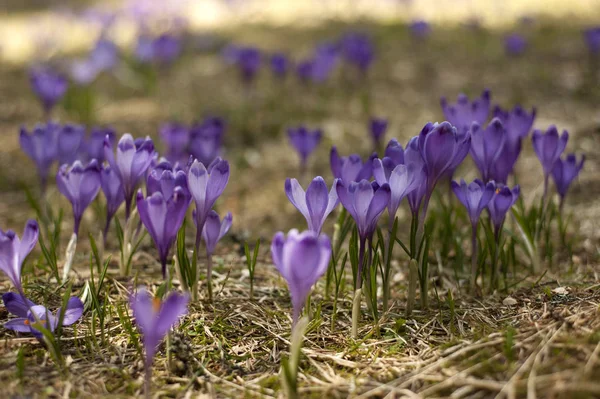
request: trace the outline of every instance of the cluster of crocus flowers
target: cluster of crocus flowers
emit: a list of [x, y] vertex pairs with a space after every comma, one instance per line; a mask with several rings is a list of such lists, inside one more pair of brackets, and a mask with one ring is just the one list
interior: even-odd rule
[[187, 313], [188, 309], [189, 296], [186, 294], [182, 295], [172, 292], [162, 301], [158, 298], [152, 296], [144, 287], [140, 287], [135, 294], [131, 295], [129, 304], [135, 318], [135, 322], [142, 336], [142, 340], [145, 351], [144, 361], [145, 375], [145, 392], [147, 397], [150, 397], [150, 389], [152, 369], [152, 363], [157, 350], [160, 343], [172, 327]]
[[303, 126], [300, 126], [296, 128], [289, 128], [287, 131], [289, 141], [292, 146], [298, 153], [300, 157], [300, 166], [301, 176], [306, 171], [308, 159], [310, 155], [316, 148], [321, 141], [323, 135], [321, 130], [319, 129], [312, 131]]
[[325, 235], [308, 230], [301, 233], [296, 230], [290, 230], [286, 238], [283, 232], [276, 233], [272, 240], [271, 253], [275, 266], [287, 283], [290, 291], [293, 309], [292, 318], [294, 326], [298, 320], [303, 307], [312, 287], [326, 271], [331, 257], [331, 244], [329, 238]]
[[101, 170], [97, 160], [92, 160], [85, 168], [80, 161], [76, 161], [71, 165], [64, 164], [59, 170], [56, 179], [57, 186], [59, 190], [69, 201], [72, 207], [74, 223], [73, 226], [73, 232], [66, 251], [65, 264], [63, 268], [63, 281], [66, 281], [74, 258], [81, 219], [86, 208], [90, 205], [97, 195], [101, 187]]

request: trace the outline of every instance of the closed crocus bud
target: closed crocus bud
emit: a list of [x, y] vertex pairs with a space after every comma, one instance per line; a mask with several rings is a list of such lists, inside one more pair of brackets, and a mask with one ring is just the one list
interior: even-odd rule
[[347, 157], [340, 157], [338, 153], [337, 148], [333, 146], [330, 153], [330, 164], [332, 172], [335, 178], [341, 179], [343, 183], [347, 185], [352, 182], [372, 178], [372, 163], [375, 158], [377, 158], [377, 154], [373, 153], [366, 162], [363, 162], [359, 155], [353, 154]]
[[492, 222], [494, 226], [495, 234], [497, 238], [508, 212], [516, 202], [520, 193], [520, 188], [517, 184], [511, 191], [507, 186], [497, 185], [495, 192], [488, 205], [488, 208]]
[[300, 157], [302, 168], [306, 167], [308, 156], [316, 149], [322, 138], [322, 132], [319, 128], [312, 131], [303, 126], [300, 126], [296, 128], [289, 128], [287, 132], [290, 143], [298, 153]]
[[81, 125], [65, 124], [59, 129], [57, 139], [57, 153], [59, 164], [70, 164], [77, 160], [81, 160], [82, 156], [82, 149], [84, 149], [85, 127]]
[[522, 146], [521, 140], [512, 141], [510, 140], [506, 140], [496, 160], [489, 169], [489, 180], [492, 180], [498, 183], [507, 184], [508, 176], [514, 172], [514, 168], [520, 154]]
[[393, 227], [395, 216], [402, 200], [404, 198], [415, 189], [417, 189], [422, 182], [423, 177], [420, 170], [415, 170], [414, 164], [408, 165], [398, 164], [387, 175], [385, 163], [389, 163], [389, 158], [384, 158], [383, 160], [375, 159], [373, 165], [373, 172], [377, 183], [381, 186], [387, 183], [390, 188], [390, 199], [388, 203], [389, 225], [390, 230]]
[[7, 276], [11, 281], [14, 287], [23, 295], [23, 291], [21, 283], [21, 274], [23, 263], [25, 259], [37, 244], [39, 235], [39, 228], [38, 223], [34, 220], [29, 220], [26, 224], [22, 236], [18, 237], [14, 231], [10, 230], [4, 232], [0, 229], [0, 268]]
[[305, 302], [310, 292], [311, 288], [326, 271], [331, 257], [331, 243], [327, 236], [318, 234], [312, 231], [305, 231], [300, 233], [296, 230], [291, 230], [286, 237], [283, 232], [279, 232], [274, 236], [271, 246], [271, 253], [275, 266], [287, 283], [289, 288], [293, 307], [293, 325], [297, 322]]
[[21, 148], [30, 159], [35, 163], [41, 184], [42, 191], [44, 191], [47, 183], [47, 178], [51, 167], [57, 158], [57, 139], [58, 127], [54, 124], [50, 123], [45, 125], [38, 125], [32, 130], [31, 134], [23, 127], [21, 126], [19, 140]]
[[532, 141], [535, 152], [542, 165], [544, 173], [546, 177], [550, 174], [556, 162], [565, 150], [568, 140], [568, 133], [565, 129], [560, 136], [556, 127], [551, 125], [545, 133], [543, 133], [539, 130], [534, 130], [532, 137]]
[[369, 131], [374, 142], [376, 147], [378, 147], [383, 139], [387, 130], [388, 124], [388, 120], [381, 118], [372, 118], [369, 122]]
[[122, 136], [117, 145], [116, 158], [113, 151], [109, 138], [105, 138], [104, 145], [104, 150], [105, 158], [120, 180], [124, 191], [126, 206], [126, 217], [128, 220], [131, 209], [131, 203], [136, 187], [145, 175], [155, 156], [154, 146], [151, 138], [134, 140], [130, 134], [126, 134]]
[[32, 67], [29, 73], [30, 84], [34, 92], [42, 104], [45, 112], [49, 113], [56, 103], [59, 102], [66, 92], [68, 85], [67, 80], [60, 74], [48, 67], [42, 66]]
[[225, 122], [222, 118], [216, 117], [210, 117], [205, 119], [202, 123], [196, 124], [191, 128], [190, 133], [189, 153], [196, 159], [201, 162], [206, 166], [210, 165], [214, 160], [218, 158], [221, 151], [222, 143], [226, 128]]
[[418, 177], [416, 177], [418, 182], [416, 188], [407, 194], [407, 197], [411, 211], [413, 216], [417, 215], [426, 192], [427, 188], [427, 176], [425, 163], [418, 146], [418, 136], [414, 136], [409, 141], [404, 152], [404, 161], [406, 165], [411, 165]]
[[363, 74], [367, 72], [374, 59], [374, 52], [375, 54], [374, 46], [368, 35], [361, 33], [347, 33], [342, 39], [340, 45], [344, 59], [349, 63], [356, 66]]
[[470, 152], [472, 158], [480, 172], [483, 182], [491, 181], [491, 171], [494, 165], [500, 156], [505, 144], [507, 138], [507, 134], [501, 122], [498, 118], [494, 118], [485, 129], [477, 123], [473, 123], [470, 130], [471, 141]]
[[190, 131], [185, 125], [178, 123], [166, 123], [160, 127], [159, 134], [161, 139], [167, 148], [166, 157], [172, 163], [185, 161], [188, 157], [188, 147], [190, 140]]
[[18, 317], [8, 321], [4, 325], [5, 328], [22, 333], [32, 333], [40, 342], [43, 338], [43, 333], [36, 327], [40, 326], [53, 333], [58, 326], [61, 312], [64, 312], [62, 323], [63, 326], [72, 325], [81, 318], [84, 309], [83, 304], [78, 297], [71, 297], [68, 301], [65, 309], [60, 309], [53, 313], [44, 306], [38, 305], [29, 300], [23, 295], [18, 295], [10, 292], [2, 295], [2, 299], [5, 306], [9, 312]]
[[585, 158], [584, 154], [581, 158], [579, 162], [578, 162], [575, 154], [569, 154], [563, 159], [558, 158], [552, 170], [552, 174], [556, 187], [558, 193], [561, 199], [561, 207], [569, 188], [574, 179], [578, 176], [584, 165]]
[[95, 159], [101, 164], [105, 161], [104, 148], [104, 141], [107, 136], [111, 146], [115, 144], [116, 140], [116, 133], [114, 129], [110, 127], [102, 127], [96, 126], [91, 129], [90, 136], [86, 144], [87, 155], [90, 160]]
[[509, 141], [513, 143], [526, 137], [531, 130], [536, 116], [536, 109], [532, 108], [531, 113], [524, 110], [521, 106], [517, 105], [511, 110], [504, 110], [498, 106], [494, 107], [493, 116], [501, 121], [507, 133]]
[[440, 102], [445, 119], [458, 129], [459, 134], [464, 134], [471, 126], [475, 122], [481, 126], [487, 122], [490, 111], [490, 90], [483, 90], [481, 96], [471, 101], [466, 95], [462, 93], [458, 95], [456, 102], [450, 105], [445, 97], [441, 98]]
[[214, 253], [217, 243], [230, 230], [232, 223], [232, 213], [227, 213], [221, 222], [218, 214], [212, 209], [207, 216], [203, 231], [203, 237], [206, 247], [207, 254], [210, 256]]
[[124, 201], [125, 197], [122, 184], [115, 171], [109, 166], [105, 166], [101, 172], [101, 188], [106, 199], [106, 204], [107, 208], [106, 213], [106, 222], [104, 230], [104, 239], [105, 241], [111, 221], [118, 209]]
[[472, 183], [468, 184], [462, 179], [459, 185], [455, 180], [451, 182], [452, 189], [458, 199], [466, 208], [472, 225], [476, 226], [479, 220], [482, 211], [487, 207], [495, 192], [496, 187], [494, 182], [483, 183], [480, 179], [475, 179]]
[[285, 184], [285, 191], [286, 195], [290, 201], [302, 214], [306, 219], [309, 229], [316, 233], [320, 233], [326, 218], [335, 208], [338, 204], [338, 197], [334, 184], [329, 191], [326, 182], [321, 176], [317, 176], [312, 181], [305, 192], [298, 181], [295, 179], [286, 179]]
[[77, 235], [82, 216], [85, 210], [98, 194], [101, 186], [101, 178], [100, 167], [96, 160], [92, 160], [85, 168], [80, 161], [75, 161], [72, 166], [66, 165], [61, 166], [57, 174], [56, 181], [58, 190], [69, 200], [72, 206], [74, 221], [74, 234]]
[[176, 237], [185, 217], [191, 198], [190, 194], [186, 187], [178, 186], [173, 186], [176, 181], [186, 182], [181, 177], [185, 177], [185, 173], [181, 172], [180, 178], [177, 179], [168, 171], [164, 171], [162, 175], [167, 182], [161, 185], [159, 181], [155, 188], [158, 190], [152, 192], [149, 188], [148, 198], [144, 198], [141, 189], [137, 195], [137, 207], [141, 221], [144, 225], [152, 238], [158, 250], [162, 269], [163, 277], [166, 278], [166, 266], [170, 249], [175, 241]]
[[389, 158], [393, 162], [394, 166], [405, 163], [404, 150], [401, 144], [395, 139], [391, 139], [388, 143], [385, 150], [384, 154], [384, 158]]

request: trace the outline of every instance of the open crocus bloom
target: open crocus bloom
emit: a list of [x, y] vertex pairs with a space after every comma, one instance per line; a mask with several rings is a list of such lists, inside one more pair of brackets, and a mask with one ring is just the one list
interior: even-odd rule
[[[4, 327], [18, 332], [31, 333], [39, 339], [42, 339], [42, 334], [37, 327], [39, 322], [41, 326], [52, 332], [57, 328], [61, 315], [61, 308], [52, 314], [45, 306], [38, 305], [18, 294], [10, 292], [2, 295], [3, 301], [8, 311], [18, 317], [10, 320], [4, 324]], [[71, 297], [66, 305], [62, 326], [74, 324], [83, 315], [83, 304], [78, 297]]]
[[286, 195], [290, 201], [303, 215], [306, 219], [310, 230], [316, 233], [320, 233], [325, 220], [327, 217], [339, 203], [335, 185], [328, 191], [327, 186], [324, 180], [321, 176], [317, 176], [312, 181], [305, 192], [298, 181], [295, 179], [286, 179], [285, 186], [285, 191]]

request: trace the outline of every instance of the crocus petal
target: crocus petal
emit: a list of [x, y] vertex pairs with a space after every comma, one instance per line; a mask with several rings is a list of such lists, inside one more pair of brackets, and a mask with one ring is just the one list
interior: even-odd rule
[[169, 329], [177, 323], [179, 319], [187, 313], [187, 308], [189, 301], [189, 296], [187, 293], [183, 295], [171, 292], [162, 304], [161, 308], [157, 315], [157, 319], [155, 325], [155, 334], [161, 339], [165, 336]]
[[323, 178], [319, 176], [313, 179], [306, 192], [306, 202], [309, 216], [308, 223], [311, 230], [319, 234], [328, 204], [329, 196], [327, 186]]
[[68, 300], [63, 319], [63, 325], [71, 325], [80, 319], [83, 313], [84, 307], [82, 301], [77, 297], [72, 297]]
[[37, 244], [39, 235], [39, 227], [37, 221], [33, 220], [29, 220], [26, 224], [20, 243], [19, 248], [19, 259], [21, 264]]
[[310, 215], [306, 201], [306, 194], [304, 190], [301, 186], [297, 179], [291, 178], [293, 179], [287, 178], [285, 182], [285, 191], [286, 195], [289, 200], [307, 220], [310, 224]]
[[11, 330], [18, 332], [25, 333], [30, 333], [31, 331], [29, 320], [26, 318], [14, 318], [4, 323], [4, 327]]
[[2, 295], [2, 300], [7, 310], [12, 314], [18, 316], [22, 318], [26, 318], [28, 312], [31, 307], [35, 306], [35, 303], [27, 299], [24, 299], [22, 295], [11, 292], [9, 292]]

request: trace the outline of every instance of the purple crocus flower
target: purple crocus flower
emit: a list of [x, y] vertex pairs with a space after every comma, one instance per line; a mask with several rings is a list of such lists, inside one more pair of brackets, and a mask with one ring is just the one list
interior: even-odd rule
[[522, 55], [526, 51], [528, 44], [526, 39], [522, 36], [516, 33], [509, 35], [505, 37], [504, 42], [505, 52], [509, 55], [514, 56], [518, 56]]
[[[404, 164], [405, 162], [404, 154], [404, 150], [401, 144], [394, 138], [388, 142], [384, 154], [384, 158], [390, 159], [394, 167], [399, 164]], [[388, 171], [391, 172], [391, 169]]]
[[219, 155], [221, 150], [223, 138], [226, 128], [225, 122], [222, 118], [216, 117], [209, 117], [199, 124], [195, 124], [190, 130], [189, 152], [193, 157], [201, 162], [206, 166], [210, 165]]
[[166, 169], [160, 176], [153, 170], [148, 179], [148, 195], [145, 199], [140, 189], [137, 195], [137, 207], [141, 220], [157, 247], [162, 268], [163, 278], [166, 278], [168, 254], [176, 238], [178, 232], [181, 227], [191, 200], [191, 196], [187, 188], [185, 172], [181, 171], [174, 173]]
[[498, 241], [500, 232], [507, 213], [516, 202], [520, 193], [520, 188], [518, 184], [511, 190], [506, 186], [498, 184], [494, 195], [488, 205], [488, 208], [494, 229], [496, 241]]
[[106, 71], [112, 69], [117, 63], [119, 59], [119, 54], [118, 49], [115, 43], [105, 38], [100, 38], [96, 43], [94, 47], [89, 56], [91, 63], [96, 67], [98, 71]]
[[69, 70], [71, 79], [78, 85], [83, 86], [87, 86], [93, 83], [93, 82], [97, 77], [100, 72], [94, 63], [89, 59], [79, 59], [72, 62]]
[[454, 181], [451, 182], [451, 187], [459, 201], [464, 205], [467, 210], [471, 224], [472, 230], [472, 252], [471, 283], [471, 287], [475, 289], [478, 262], [477, 237], [477, 229], [480, 216], [482, 211], [487, 207], [494, 195], [496, 186], [494, 182], [489, 182], [485, 184], [480, 180], [476, 179], [468, 185], [463, 179], [459, 184]]
[[151, 368], [154, 356], [160, 343], [168, 332], [188, 311], [189, 296], [187, 294], [181, 295], [175, 292], [171, 292], [163, 302], [158, 298], [153, 298], [144, 287], [140, 287], [135, 295], [131, 295], [129, 304], [135, 318], [135, 322], [142, 336], [145, 350], [145, 356], [144, 363], [146, 376], [145, 377], [145, 386], [146, 396], [150, 397]]
[[375, 148], [379, 148], [387, 130], [388, 126], [388, 120], [381, 118], [372, 118], [369, 122], [369, 131], [374, 142]]
[[31, 68], [29, 74], [29, 78], [32, 89], [38, 98], [42, 103], [45, 113], [49, 114], [51, 110], [57, 102], [59, 102], [66, 92], [68, 86], [68, 82], [63, 76], [47, 66], [38, 66]]
[[[54, 332], [58, 326], [62, 310], [60, 309], [53, 313], [49, 311], [46, 307], [36, 304], [21, 295], [10, 292], [2, 295], [2, 299], [7, 310], [18, 317], [5, 322], [4, 327], [17, 332], [33, 334], [39, 341], [43, 339], [42, 333], [37, 327], [39, 322], [44, 329]], [[81, 318], [84, 309], [83, 304], [78, 297], [72, 297], [68, 300], [64, 313], [62, 324], [64, 326], [72, 325]]]
[[299, 62], [296, 67], [296, 74], [299, 80], [304, 84], [308, 84], [311, 80], [314, 63], [313, 59], [306, 59]]
[[182, 50], [182, 43], [180, 38], [172, 34], [165, 33], [152, 40], [152, 59], [159, 64], [166, 65], [173, 63], [179, 56]]
[[107, 208], [106, 213], [106, 223], [103, 232], [103, 237], [106, 245], [106, 239], [111, 221], [118, 209], [125, 200], [125, 197], [122, 184], [116, 172], [109, 166], [105, 166], [101, 172], [101, 188], [106, 199]]
[[155, 156], [154, 145], [150, 138], [134, 140], [130, 134], [126, 134], [122, 136], [117, 145], [116, 158], [113, 152], [112, 145], [109, 138], [105, 138], [104, 145], [105, 158], [118, 177], [123, 187], [125, 197], [126, 209], [126, 219], [129, 219], [131, 208], [131, 204], [136, 187], [150, 166]]
[[327, 217], [336, 207], [339, 203], [335, 185], [328, 191], [325, 181], [321, 176], [317, 176], [312, 181], [305, 192], [297, 180], [288, 178], [285, 182], [285, 191], [286, 195], [290, 201], [302, 214], [305, 217], [308, 224], [309, 230], [319, 234]]
[[403, 198], [414, 190], [418, 188], [421, 183], [421, 170], [416, 170], [414, 165], [410, 165], [398, 164], [392, 168], [388, 175], [390, 167], [385, 165], [390, 165], [390, 158], [384, 157], [383, 160], [376, 158], [373, 163], [373, 172], [376, 182], [381, 186], [388, 183], [391, 191], [389, 201], [387, 205], [389, 220], [388, 226], [390, 230], [392, 229], [397, 211]]
[[311, 80], [316, 83], [324, 83], [331, 75], [338, 63], [339, 55], [338, 46], [333, 43], [325, 42], [319, 44], [316, 46], [312, 60], [312, 65], [310, 69], [311, 75]]
[[501, 122], [498, 118], [494, 118], [485, 129], [475, 122], [470, 128], [471, 142], [470, 153], [472, 158], [480, 172], [483, 181], [487, 182], [491, 180], [492, 170], [503, 150], [505, 143], [507, 134]]
[[67, 164], [71, 164], [75, 161], [81, 159], [81, 151], [84, 146], [85, 131], [85, 127], [81, 125], [70, 124], [66, 124], [59, 128], [57, 139], [57, 154], [59, 165]]
[[531, 112], [529, 113], [520, 106], [518, 105], [511, 110], [504, 110], [498, 106], [494, 107], [493, 116], [501, 121], [508, 135], [509, 140], [513, 143], [518, 140], [525, 138], [531, 130], [536, 116], [536, 109], [532, 108]]
[[100, 127], [96, 126], [91, 129], [90, 136], [86, 144], [88, 159], [96, 159], [101, 165], [105, 159], [104, 145], [104, 141], [107, 136], [111, 147], [116, 141], [116, 133], [114, 129], [110, 127]]
[[217, 158], [206, 168], [203, 163], [195, 160], [189, 170], [187, 175], [188, 181], [188, 187], [196, 205], [196, 225], [198, 230], [196, 238], [196, 248], [199, 245], [202, 231], [207, 217], [214, 204], [218, 198], [223, 192], [228, 182], [230, 173], [229, 162]]
[[34, 220], [29, 220], [26, 224], [21, 238], [18, 237], [14, 231], [10, 230], [4, 232], [0, 229], [0, 269], [5, 273], [19, 293], [24, 297], [23, 289], [21, 283], [21, 273], [24, 260], [34, 248], [38, 241], [39, 231], [38, 223]]
[[417, 217], [427, 186], [427, 176], [425, 163], [418, 146], [418, 136], [414, 136], [407, 144], [406, 149], [403, 153], [404, 161], [405, 165], [412, 165], [414, 170], [419, 171], [418, 176], [418, 186], [412, 192], [408, 193], [407, 197], [413, 218]]
[[254, 47], [246, 47], [228, 46], [224, 51], [224, 56], [226, 61], [237, 66], [241, 75], [242, 81], [247, 84], [251, 83], [255, 78], [261, 66], [262, 60], [262, 56], [260, 50]]
[[334, 183], [338, 197], [344, 207], [353, 218], [357, 227], [360, 240], [359, 257], [359, 268], [356, 281], [356, 289], [360, 288], [362, 284], [362, 271], [366, 242], [371, 240], [377, 226], [377, 222], [380, 216], [390, 201], [391, 191], [389, 184], [386, 183], [380, 186], [375, 182], [370, 183], [367, 179], [359, 182], [352, 182], [347, 185], [340, 179], [336, 179]]
[[448, 122], [455, 126], [460, 134], [464, 134], [471, 126], [473, 122], [483, 125], [487, 122], [490, 111], [490, 91], [486, 89], [482, 93], [480, 97], [470, 101], [467, 95], [462, 93], [458, 95], [456, 103], [450, 105], [446, 98], [442, 97], [440, 102], [444, 116]]
[[270, 61], [271, 70], [274, 76], [281, 79], [285, 78], [291, 66], [291, 63], [289, 59], [285, 54], [281, 53], [276, 53], [271, 56]]
[[556, 187], [558, 193], [560, 197], [560, 208], [562, 209], [564, 203], [564, 199], [570, 186], [574, 179], [578, 176], [584, 165], [585, 159], [585, 155], [582, 156], [578, 163], [575, 154], [568, 154], [565, 159], [559, 159], [556, 161], [552, 170], [552, 174]]
[[289, 231], [287, 237], [281, 232], [276, 233], [271, 244], [271, 252], [274, 265], [288, 284], [293, 308], [293, 326], [298, 321], [302, 309], [312, 287], [325, 272], [328, 267], [331, 256], [331, 244], [329, 238], [325, 235], [320, 235], [311, 230], [300, 233], [294, 229]]
[[48, 174], [52, 165], [55, 161], [57, 157], [57, 136], [58, 128], [56, 124], [50, 123], [44, 125], [37, 125], [32, 131], [30, 135], [25, 128], [21, 126], [19, 140], [21, 148], [30, 159], [35, 163], [41, 183], [42, 192], [44, 192], [46, 187]]
[[354, 65], [364, 74], [366, 74], [374, 59], [374, 46], [369, 37], [364, 33], [349, 33], [344, 36], [341, 41], [341, 49], [344, 57], [347, 62]]
[[414, 20], [409, 25], [409, 29], [413, 37], [417, 39], [424, 39], [428, 37], [431, 33], [431, 25], [427, 21], [421, 20]]
[[154, 56], [153, 41], [151, 37], [145, 34], [138, 36], [137, 40], [136, 45], [134, 50], [135, 56], [140, 62], [144, 63], [148, 63], [152, 61]]
[[532, 141], [535, 152], [543, 167], [544, 179], [544, 184], [543, 201], [546, 197], [548, 188], [548, 180], [555, 163], [559, 160], [566, 147], [568, 140], [568, 133], [565, 129], [560, 136], [556, 127], [552, 124], [544, 134], [539, 130], [534, 130], [532, 137]]
[[323, 135], [321, 129], [316, 129], [312, 132], [304, 126], [300, 126], [296, 128], [288, 128], [287, 132], [290, 143], [298, 153], [300, 157], [302, 171], [306, 170], [307, 160], [309, 156], [316, 148], [320, 142]]
[[506, 184], [508, 180], [509, 175], [513, 173], [515, 165], [521, 152], [522, 144], [522, 140], [511, 141], [507, 134], [507, 137], [501, 150], [495, 162], [490, 166], [488, 179], [499, 183]]
[[589, 28], [583, 31], [585, 42], [591, 54], [597, 55], [596, 54], [600, 53], [600, 26]]
[[70, 202], [72, 206], [74, 221], [74, 234], [77, 236], [82, 215], [91, 202], [96, 198], [101, 186], [101, 180], [100, 167], [96, 160], [92, 160], [85, 168], [80, 161], [76, 161], [70, 166], [65, 164], [60, 167], [56, 178], [57, 188]]
[[190, 139], [190, 131], [185, 125], [178, 123], [167, 123], [162, 125], [160, 129], [159, 134], [163, 142], [166, 144], [167, 148], [166, 158], [172, 163], [179, 162], [185, 162], [188, 157], [187, 152]]
[[232, 226], [232, 215], [229, 211], [221, 222], [218, 214], [213, 210], [211, 210], [206, 219], [202, 235], [204, 241], [206, 246], [207, 255], [211, 257], [214, 252], [218, 241], [223, 238]]
[[377, 154], [374, 152], [364, 164], [359, 155], [355, 154], [350, 155], [347, 157], [340, 157], [338, 153], [337, 148], [333, 146], [330, 153], [330, 164], [332, 172], [335, 178], [340, 178], [345, 185], [349, 185], [351, 182], [358, 181], [365, 179], [370, 179], [372, 176], [372, 165], [373, 159], [377, 158]]

